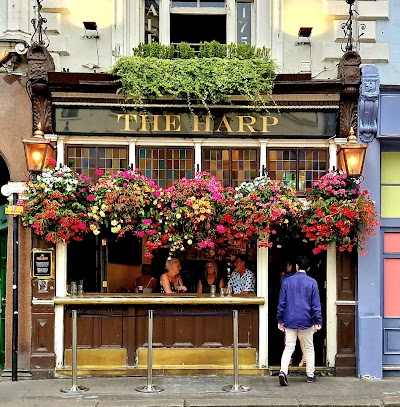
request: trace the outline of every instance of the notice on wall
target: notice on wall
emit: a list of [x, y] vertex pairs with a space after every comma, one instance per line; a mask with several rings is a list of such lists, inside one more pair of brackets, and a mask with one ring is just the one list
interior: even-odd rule
[[54, 271], [53, 250], [32, 249], [32, 278], [38, 278], [49, 279], [54, 278]]

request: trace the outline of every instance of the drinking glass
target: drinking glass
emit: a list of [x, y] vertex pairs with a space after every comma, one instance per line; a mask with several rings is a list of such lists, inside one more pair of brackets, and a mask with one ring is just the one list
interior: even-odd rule
[[210, 288], [210, 295], [211, 297], [215, 297], [216, 293], [216, 285], [211, 285]]

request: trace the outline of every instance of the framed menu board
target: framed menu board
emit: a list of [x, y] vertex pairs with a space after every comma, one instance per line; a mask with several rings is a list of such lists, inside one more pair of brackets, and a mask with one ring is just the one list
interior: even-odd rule
[[32, 251], [32, 277], [42, 279], [50, 279], [54, 278], [54, 250], [34, 249]]

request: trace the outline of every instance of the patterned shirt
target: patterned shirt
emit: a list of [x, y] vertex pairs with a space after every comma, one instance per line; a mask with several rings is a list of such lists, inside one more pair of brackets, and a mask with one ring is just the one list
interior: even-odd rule
[[233, 294], [239, 294], [244, 291], [248, 291], [253, 294], [255, 290], [255, 277], [253, 272], [247, 269], [246, 269], [242, 276], [240, 275], [238, 271], [234, 271], [232, 274], [228, 284], [232, 287]]

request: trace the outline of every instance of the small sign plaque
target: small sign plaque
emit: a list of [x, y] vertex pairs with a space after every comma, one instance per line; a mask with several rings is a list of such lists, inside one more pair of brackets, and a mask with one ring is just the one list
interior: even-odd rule
[[53, 250], [32, 249], [32, 277], [42, 279], [50, 279], [54, 278], [54, 271]]
[[9, 205], [5, 207], [5, 214], [8, 215], [20, 215], [23, 211], [23, 206], [17, 205]]

